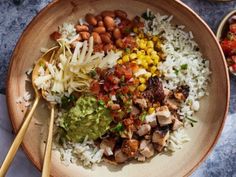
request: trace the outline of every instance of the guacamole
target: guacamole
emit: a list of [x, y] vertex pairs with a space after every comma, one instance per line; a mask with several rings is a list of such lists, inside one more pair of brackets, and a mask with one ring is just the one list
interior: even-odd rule
[[59, 133], [60, 138], [61, 138], [66, 141], [77, 142], [82, 142], [86, 136], [88, 136], [88, 140], [94, 140], [100, 137], [105, 134], [108, 129], [110, 128], [109, 126], [112, 120], [112, 118], [108, 109], [104, 106], [103, 102], [97, 100], [94, 96], [90, 95], [82, 95], [76, 102], [75, 106], [70, 109], [69, 111], [64, 113], [59, 119], [59, 125], [60, 129], [58, 133]]

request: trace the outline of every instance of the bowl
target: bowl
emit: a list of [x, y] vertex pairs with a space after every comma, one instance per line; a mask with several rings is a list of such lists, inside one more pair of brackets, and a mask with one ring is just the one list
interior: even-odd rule
[[229, 18], [233, 16], [234, 15], [236, 15], [236, 10], [234, 10], [230, 11], [225, 17], [224, 16], [220, 23], [217, 29], [216, 36], [219, 41], [220, 41], [223, 36], [225, 36], [226, 31], [227, 32], [229, 25], [229, 21], [228, 23]]
[[[108, 164], [102, 164], [97, 166], [92, 170], [84, 168], [75, 164], [67, 166], [61, 163], [59, 152], [53, 151], [52, 159], [51, 174], [54, 177], [72, 177], [76, 176], [85, 177], [107, 177], [111, 176], [120, 177], [144, 177], [148, 176], [150, 177], [159, 176], [157, 177], [189, 176], [206, 157], [216, 143], [221, 133], [225, 120], [228, 108], [229, 100], [229, 78], [223, 53], [214, 35], [210, 29], [200, 17], [188, 7], [178, 0], [168, 0], [164, 1], [160, 0], [153, 1], [149, 0], [121, 0], [117, 1], [103, 0], [92, 0], [88, 1], [82, 0], [57, 0], [52, 2], [39, 13], [32, 21], [24, 32], [19, 40], [12, 56], [9, 71], [7, 87], [7, 103], [10, 117], [15, 133], [17, 132], [24, 119], [25, 112], [28, 111], [21, 105], [16, 103], [16, 99], [21, 96], [27, 91], [32, 92], [31, 84], [27, 80], [25, 73], [40, 56], [40, 48], [50, 46], [49, 36], [60, 25], [64, 22], [69, 22], [76, 23], [85, 14], [89, 12], [94, 13], [98, 13], [103, 10], [114, 9], [121, 9], [126, 11], [131, 17], [137, 14], [140, 14], [148, 8], [155, 12], [158, 12], [162, 14], [173, 15], [173, 23], [178, 24], [185, 25], [187, 30], [191, 30], [204, 56], [210, 60], [210, 68], [212, 72], [209, 88], [210, 95], [201, 100], [201, 109], [196, 116], [200, 119], [193, 128], [188, 129], [188, 133], [191, 139], [191, 142], [185, 144], [183, 149], [179, 150], [170, 156], [161, 154], [144, 163], [138, 163], [132, 162], [126, 165], [113, 166]], [[45, 136], [47, 131], [49, 112], [43, 101], [42, 101], [35, 112], [31, 123], [23, 141], [23, 147], [27, 155], [40, 171], [42, 166]]]

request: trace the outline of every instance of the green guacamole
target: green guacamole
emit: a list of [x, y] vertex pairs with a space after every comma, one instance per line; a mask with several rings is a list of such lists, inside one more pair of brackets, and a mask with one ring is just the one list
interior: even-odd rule
[[112, 118], [108, 109], [104, 106], [103, 102], [97, 100], [94, 96], [88, 95], [83, 95], [76, 101], [76, 105], [73, 107], [67, 112], [65, 112], [59, 120], [59, 125], [60, 129], [58, 133], [59, 133], [60, 139], [62, 139], [66, 141], [77, 142], [82, 142], [87, 135], [89, 140], [94, 140], [100, 137], [105, 134], [108, 129], [110, 128], [109, 126], [112, 120]]

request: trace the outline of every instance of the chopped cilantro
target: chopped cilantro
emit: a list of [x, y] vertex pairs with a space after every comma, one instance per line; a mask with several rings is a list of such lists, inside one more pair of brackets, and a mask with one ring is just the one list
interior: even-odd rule
[[73, 95], [68, 96], [70, 97], [64, 96], [61, 98], [61, 106], [62, 108], [66, 108], [69, 104], [75, 102], [76, 100], [75, 96]]
[[125, 130], [124, 129], [124, 128], [123, 124], [119, 122], [112, 130], [118, 132]]
[[189, 67], [188, 66], [187, 64], [184, 64], [180, 66], [181, 68], [181, 70], [185, 70]]
[[98, 104], [102, 106], [106, 105], [105, 104], [104, 101], [100, 100], [98, 100]]
[[192, 122], [190, 123], [197, 123], [198, 121], [188, 117], [185, 118], [188, 119], [190, 121]]
[[146, 20], [152, 20], [156, 17], [152, 14], [150, 12], [149, 14], [146, 12], [145, 12], [140, 16]]
[[94, 70], [92, 70], [87, 74], [92, 78], [94, 78], [97, 74], [98, 73]]
[[130, 48], [125, 48], [125, 52], [128, 53], [130, 53]]
[[179, 73], [179, 70], [178, 69], [174, 69], [176, 75], [180, 74]]
[[147, 113], [145, 112], [143, 112], [139, 117], [140, 120], [143, 121], [147, 118], [146, 117]]

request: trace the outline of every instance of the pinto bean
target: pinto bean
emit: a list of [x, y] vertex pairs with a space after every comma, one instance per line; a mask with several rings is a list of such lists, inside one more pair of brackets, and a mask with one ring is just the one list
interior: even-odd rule
[[101, 39], [103, 43], [108, 44], [112, 42], [110, 37], [109, 34], [110, 33], [103, 33], [105, 34], [100, 34]]
[[115, 28], [113, 32], [113, 35], [115, 39], [117, 39], [121, 38], [121, 33], [119, 29], [120, 28]]
[[82, 39], [84, 40], [88, 40], [90, 36], [90, 33], [88, 32], [81, 32], [79, 33]]
[[112, 11], [106, 10], [102, 12], [101, 11], [101, 15], [103, 18], [107, 16], [114, 18], [115, 17], [115, 13]]
[[101, 44], [102, 42], [100, 35], [96, 32], [93, 32], [92, 35], [94, 39], [94, 43], [97, 44]]
[[104, 27], [104, 25], [103, 21], [98, 21], [98, 27]]
[[84, 25], [76, 25], [76, 30], [78, 33], [84, 31], [89, 31], [89, 30], [88, 26]]
[[124, 41], [123, 43], [122, 39], [117, 39], [115, 43], [118, 48], [124, 48]]
[[109, 16], [105, 16], [107, 17], [104, 17], [104, 24], [108, 31], [112, 31], [113, 30], [115, 26], [115, 22], [113, 18]]
[[86, 13], [85, 19], [88, 24], [95, 26], [97, 25], [97, 21], [94, 15], [89, 13], [87, 15]]
[[102, 21], [103, 19], [104, 18], [100, 15], [98, 15], [95, 17], [97, 21]]
[[115, 10], [114, 12], [116, 16], [122, 19], [126, 19], [127, 17], [127, 13], [125, 11], [119, 10]]
[[108, 51], [112, 50], [114, 47], [110, 42], [109, 44], [107, 44], [103, 46], [103, 50], [107, 52]]
[[93, 31], [99, 33], [99, 34], [103, 33], [107, 32], [106, 31], [105, 27], [97, 27], [93, 29]]

